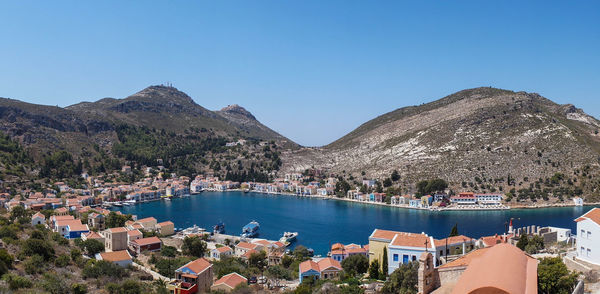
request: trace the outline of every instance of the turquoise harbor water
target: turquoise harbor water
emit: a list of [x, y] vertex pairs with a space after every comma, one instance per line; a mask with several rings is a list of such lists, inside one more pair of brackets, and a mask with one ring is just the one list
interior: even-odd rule
[[575, 231], [574, 219], [592, 208], [591, 206], [533, 209], [517, 209], [497, 211], [452, 211], [434, 212], [341, 201], [337, 200], [236, 192], [206, 192], [186, 198], [180, 198], [169, 201], [158, 201], [119, 208], [124, 213], [136, 214], [139, 218], [153, 216], [159, 221], [172, 220], [176, 227], [184, 228], [196, 224], [209, 230], [221, 220], [226, 224], [226, 234], [239, 235], [242, 227], [252, 220], [260, 222], [260, 238], [278, 240], [284, 231], [299, 231], [298, 243], [314, 249], [316, 254], [326, 254], [332, 242], [364, 244], [368, 243], [368, 237], [375, 228], [413, 232], [425, 232], [437, 238], [442, 238], [448, 235], [453, 225], [457, 222], [460, 233], [475, 238], [504, 232], [506, 222], [511, 218], [516, 218], [515, 227], [530, 225], [567, 227]]

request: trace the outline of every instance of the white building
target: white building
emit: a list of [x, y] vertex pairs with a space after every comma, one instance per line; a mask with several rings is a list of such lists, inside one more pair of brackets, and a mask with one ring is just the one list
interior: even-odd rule
[[32, 216], [32, 218], [31, 222], [32, 226], [34, 226], [38, 224], [45, 224], [45, 217], [42, 213], [38, 212]]
[[577, 242], [576, 250], [577, 258], [583, 261], [595, 264], [600, 266], [600, 208], [594, 208], [575, 220], [577, 223]]
[[434, 238], [423, 233], [422, 234], [412, 233], [400, 232], [394, 236], [394, 237], [388, 246], [388, 274], [391, 274], [395, 270], [400, 267], [401, 264], [407, 264], [413, 261], [417, 261], [423, 252], [431, 252], [435, 261], [437, 255]]

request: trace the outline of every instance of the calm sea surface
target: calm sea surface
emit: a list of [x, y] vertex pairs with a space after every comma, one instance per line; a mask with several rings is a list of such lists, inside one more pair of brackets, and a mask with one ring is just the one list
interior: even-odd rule
[[239, 235], [243, 226], [254, 219], [260, 223], [260, 238], [278, 240], [284, 231], [299, 231], [298, 243], [314, 249], [316, 254], [326, 254], [331, 243], [348, 243], [367, 244], [369, 236], [375, 228], [412, 232], [425, 232], [436, 238], [443, 238], [448, 235], [453, 225], [457, 223], [460, 234], [476, 238], [483, 236], [504, 233], [505, 223], [511, 218], [515, 218], [514, 225], [518, 227], [529, 225], [551, 226], [571, 228], [575, 234], [575, 218], [590, 210], [592, 206], [533, 209], [515, 209], [499, 211], [452, 211], [434, 212], [349, 202], [330, 199], [326, 200], [291, 196], [279, 196], [254, 193], [230, 192], [206, 192], [186, 198], [174, 199], [170, 201], [158, 201], [119, 208], [124, 213], [136, 214], [140, 218], [152, 216], [160, 221], [172, 220], [177, 228], [185, 228], [196, 224], [212, 232], [212, 226], [220, 221], [225, 222], [227, 234]]

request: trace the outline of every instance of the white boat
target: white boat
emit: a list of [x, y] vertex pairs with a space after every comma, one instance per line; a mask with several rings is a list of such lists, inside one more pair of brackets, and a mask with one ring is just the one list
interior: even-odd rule
[[281, 237], [279, 241], [283, 243], [287, 246], [289, 246], [291, 242], [295, 241], [297, 236], [298, 236], [298, 232], [284, 232], [283, 236]]

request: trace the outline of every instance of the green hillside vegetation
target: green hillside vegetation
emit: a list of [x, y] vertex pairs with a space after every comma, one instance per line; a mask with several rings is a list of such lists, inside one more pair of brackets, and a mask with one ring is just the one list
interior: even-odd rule
[[12, 176], [21, 177], [25, 175], [26, 169], [30, 169], [33, 162], [33, 160], [22, 146], [17, 142], [11, 139], [9, 136], [2, 132], [0, 132], [0, 178], [4, 180], [8, 176]]

